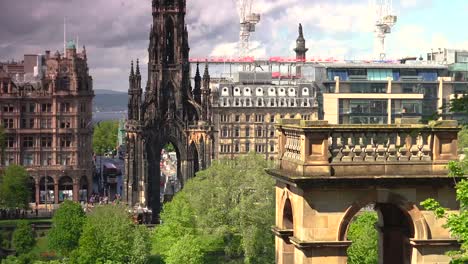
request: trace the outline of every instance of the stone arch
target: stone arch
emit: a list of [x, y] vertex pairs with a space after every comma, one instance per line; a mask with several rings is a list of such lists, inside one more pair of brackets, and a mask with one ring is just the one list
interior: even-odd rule
[[73, 200], [73, 181], [71, 177], [69, 176], [63, 176], [59, 178], [58, 185], [59, 195], [58, 193], [59, 202], [62, 202], [66, 200]]
[[361, 198], [352, 204], [347, 208], [338, 228], [337, 241], [346, 241], [349, 225], [352, 221], [353, 217], [364, 207], [369, 204], [375, 203], [392, 204], [396, 206], [410, 219], [413, 226], [413, 231], [414, 239], [430, 239], [430, 233], [428, 229], [428, 225], [423, 214], [415, 204], [408, 201], [403, 197], [387, 191], [385, 193], [389, 195], [378, 195], [386, 198], [382, 199], [378, 199], [377, 191], [371, 194]]
[[294, 245], [291, 243], [290, 238], [294, 236], [294, 220], [293, 216], [294, 216], [292, 203], [289, 195], [288, 191], [283, 191], [282, 202], [280, 211], [281, 213], [279, 226], [281, 234], [279, 238], [280, 248], [280, 253], [277, 257], [277, 263], [294, 263], [294, 259], [295, 249]]
[[86, 202], [88, 198], [89, 192], [88, 188], [89, 188], [88, 180], [86, 176], [84, 175], [80, 177], [79, 188], [78, 200]]
[[347, 241], [347, 233], [354, 216], [365, 206], [369, 204], [375, 204], [375, 209], [378, 214], [378, 219], [377, 230], [379, 234], [379, 263], [411, 263], [414, 249], [410, 244], [410, 239], [427, 240], [430, 236], [425, 219], [423, 215], [414, 203], [408, 201], [405, 197], [387, 190], [376, 190], [356, 201], [347, 208], [338, 228], [338, 241]]
[[44, 176], [40, 178], [39, 185], [40, 193], [40, 197], [39, 199], [40, 203], [45, 203], [52, 204], [54, 203], [55, 195], [54, 188], [55, 184], [54, 179], [50, 176]]

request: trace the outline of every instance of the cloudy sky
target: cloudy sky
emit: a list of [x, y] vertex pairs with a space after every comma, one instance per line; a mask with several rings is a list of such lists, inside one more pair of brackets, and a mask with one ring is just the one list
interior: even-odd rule
[[[0, 60], [21, 59], [23, 54], [42, 53], [46, 50], [61, 50], [63, 46], [63, 19], [67, 18], [68, 39], [79, 37], [79, 45], [86, 45], [88, 53], [90, 71], [94, 78], [94, 89], [108, 89], [124, 91], [127, 89], [129, 61], [138, 58], [147, 62], [147, 52], [149, 29], [151, 22], [151, 0], [0, 0], [0, 54]], [[261, 22], [257, 26], [257, 31], [252, 36], [252, 54], [258, 57], [283, 56], [293, 56], [292, 48], [295, 44], [298, 23], [302, 23], [307, 44], [309, 57], [331, 57], [351, 59], [361, 59], [371, 56], [374, 43], [372, 8], [368, 0], [255, 0], [254, 10], [262, 14]], [[388, 57], [395, 58], [403, 56], [418, 56], [429, 50], [444, 47], [468, 49], [465, 26], [465, 15], [468, 11], [468, 0], [394, 0], [393, 7], [398, 17], [398, 22], [386, 42]], [[235, 56], [239, 32], [238, 17], [235, 0], [187, 0], [188, 4], [186, 22], [188, 26], [192, 59], [212, 56]]]

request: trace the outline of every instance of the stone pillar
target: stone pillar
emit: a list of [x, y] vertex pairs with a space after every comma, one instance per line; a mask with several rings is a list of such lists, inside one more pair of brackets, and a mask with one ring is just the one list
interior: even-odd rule
[[38, 182], [36, 179], [35, 184], [35, 203], [37, 206], [40, 202], [40, 179]]
[[73, 182], [73, 201], [78, 202], [79, 202], [79, 184], [78, 180], [74, 179]]
[[59, 185], [57, 179], [54, 183], [54, 202], [55, 204], [59, 204]]

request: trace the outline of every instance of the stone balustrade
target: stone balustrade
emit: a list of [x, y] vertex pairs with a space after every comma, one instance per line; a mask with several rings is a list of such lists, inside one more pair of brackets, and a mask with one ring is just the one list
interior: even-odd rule
[[446, 175], [446, 165], [448, 161], [457, 159], [457, 138], [458, 126], [455, 121], [441, 121], [432, 125], [412, 124], [377, 125], [332, 125], [324, 121], [309, 121], [293, 119], [282, 119], [277, 125], [279, 141], [279, 169], [297, 177], [324, 176], [379, 176], [416, 175], [414, 176]]

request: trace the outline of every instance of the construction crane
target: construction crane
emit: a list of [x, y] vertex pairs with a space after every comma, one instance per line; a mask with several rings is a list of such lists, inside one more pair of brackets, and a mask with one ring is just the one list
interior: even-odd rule
[[375, 0], [373, 4], [376, 12], [376, 20], [375, 29], [376, 37], [375, 50], [376, 56], [375, 54], [376, 59], [384, 60], [386, 58], [385, 47], [385, 39], [386, 35], [391, 33], [392, 27], [396, 24], [397, 20], [397, 16], [392, 14], [392, 0]]
[[236, 0], [236, 2], [240, 19], [240, 28], [239, 51], [239, 57], [243, 58], [249, 56], [249, 44], [251, 32], [255, 32], [255, 28], [256, 24], [260, 21], [260, 14], [252, 12], [252, 7], [254, 0]]

